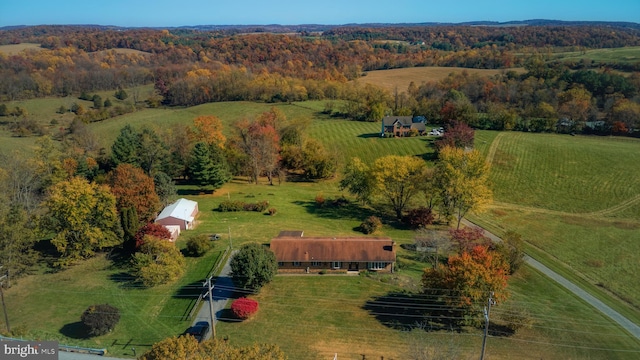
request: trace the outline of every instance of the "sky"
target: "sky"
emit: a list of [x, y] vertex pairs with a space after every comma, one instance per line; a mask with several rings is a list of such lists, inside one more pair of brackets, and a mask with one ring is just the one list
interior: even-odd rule
[[0, 0], [0, 27], [14, 25], [81, 24], [113, 25], [131, 27], [169, 27], [203, 25], [256, 25], [279, 24], [285, 25], [316, 24], [336, 25], [354, 23], [398, 23], [496, 21], [502, 22], [514, 20], [545, 19], [575, 21], [617, 21], [640, 22], [640, 0], [455, 0], [451, 1], [441, 0], [253, 0], [89, 0]]

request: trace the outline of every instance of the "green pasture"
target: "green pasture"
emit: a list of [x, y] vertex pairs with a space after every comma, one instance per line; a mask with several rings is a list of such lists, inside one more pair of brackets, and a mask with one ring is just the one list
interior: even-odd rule
[[[556, 134], [530, 134], [519, 132], [506, 132], [501, 134], [494, 157], [489, 158], [495, 201], [570, 213], [586, 213], [602, 211], [630, 200], [640, 195], [640, 157], [636, 156], [640, 149], [640, 141], [635, 139], [560, 135]], [[615, 212], [607, 215], [616, 216]]]
[[554, 60], [581, 61], [584, 60], [590, 60], [599, 63], [615, 63], [632, 64], [640, 61], [640, 47], [637, 46], [633, 47], [612, 48], [602, 49], [597, 49], [581, 51], [555, 53], [550, 57]]
[[[11, 288], [5, 291], [5, 299], [12, 329], [23, 329], [27, 331], [26, 338], [57, 340], [62, 344], [98, 348], [106, 348], [110, 354], [132, 356], [131, 347], [144, 351], [154, 343], [167, 337], [182, 333], [189, 326], [189, 322], [184, 320], [198, 298], [202, 282], [222, 254], [222, 245], [199, 259], [187, 258], [186, 274], [177, 282], [147, 290], [132, 282], [128, 274], [126, 265], [106, 259], [103, 254], [62, 271], [29, 276], [18, 280]], [[80, 321], [81, 314], [89, 305], [107, 303], [118, 307], [121, 313], [120, 321], [114, 330], [109, 334], [86, 340], [81, 335], [83, 331]]]

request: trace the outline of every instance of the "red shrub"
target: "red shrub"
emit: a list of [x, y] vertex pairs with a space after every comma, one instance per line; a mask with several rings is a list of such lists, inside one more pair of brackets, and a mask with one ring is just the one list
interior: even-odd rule
[[435, 217], [430, 209], [426, 207], [419, 207], [417, 208], [411, 209], [405, 219], [408, 224], [415, 228], [419, 228], [424, 227], [433, 223]]
[[244, 298], [240, 298], [232, 302], [231, 309], [235, 316], [241, 319], [246, 319], [258, 311], [258, 302], [252, 299]]
[[147, 235], [153, 236], [162, 239], [171, 239], [171, 234], [167, 228], [162, 225], [154, 223], [148, 223], [138, 231], [135, 236], [136, 245], [136, 249], [140, 248], [144, 242], [143, 237]]

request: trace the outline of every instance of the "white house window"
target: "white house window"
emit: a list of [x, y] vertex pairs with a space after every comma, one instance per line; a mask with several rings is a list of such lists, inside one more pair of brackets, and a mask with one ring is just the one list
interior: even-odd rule
[[310, 264], [315, 267], [316, 267], [320, 266], [320, 262], [316, 261], [314, 261]]
[[341, 262], [339, 261], [336, 261], [332, 262], [332, 268], [335, 269], [339, 269], [341, 266]]
[[293, 264], [293, 266], [299, 266], [302, 264], [298, 261], [294, 261]]
[[386, 262], [369, 262], [368, 267], [369, 270], [382, 270], [386, 268], [387, 264]]

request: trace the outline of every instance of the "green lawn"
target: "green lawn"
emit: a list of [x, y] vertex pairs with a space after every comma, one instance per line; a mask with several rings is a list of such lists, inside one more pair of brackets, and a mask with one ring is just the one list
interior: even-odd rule
[[[186, 275], [175, 283], [161, 286], [151, 289], [144, 289], [131, 282], [125, 266], [116, 265], [101, 255], [63, 271], [26, 277], [21, 279], [4, 293], [12, 329], [21, 328], [28, 330], [27, 338], [38, 338], [58, 341], [62, 344], [100, 348], [106, 348], [110, 354], [131, 356], [131, 346], [144, 351], [154, 343], [170, 336], [182, 333], [190, 324], [186, 317], [200, 293], [199, 289], [202, 282], [223, 252], [214, 250], [199, 259], [187, 258]], [[88, 340], [78, 335], [82, 333], [80, 318], [82, 313], [89, 305], [108, 303], [120, 309], [121, 319], [114, 331], [108, 334]], [[223, 250], [221, 244], [218, 249]]]
[[[423, 330], [399, 331], [392, 328], [393, 323], [383, 316], [393, 314], [402, 322], [410, 325], [420, 323], [423, 319], [410, 311], [412, 298], [403, 292], [404, 271], [393, 276], [381, 278], [313, 276], [309, 277], [289, 276], [278, 276], [255, 297], [261, 308], [254, 318], [244, 322], [236, 322], [226, 313], [217, 329], [218, 336], [227, 337], [235, 344], [246, 345], [256, 342], [278, 343], [291, 359], [327, 359], [338, 353], [338, 358], [359, 359], [363, 356], [374, 359], [383, 358], [404, 359], [409, 358], [415, 346], [445, 348], [452, 342], [459, 351], [457, 358], [475, 358], [479, 353], [482, 338], [480, 329], [467, 329], [455, 335], [447, 331], [428, 332]], [[633, 359], [637, 357], [640, 342], [628, 336], [605, 318], [558, 286], [549, 283], [544, 276], [525, 267], [511, 284], [512, 300], [493, 307], [492, 318], [499, 323], [501, 315], [508, 313], [511, 306], [526, 307], [535, 323], [531, 329], [524, 329], [512, 336], [488, 338], [486, 357], [494, 359], [538, 358]], [[366, 303], [378, 296], [396, 294], [396, 302], [382, 306], [368, 307]], [[428, 302], [421, 305], [428, 308]]]

